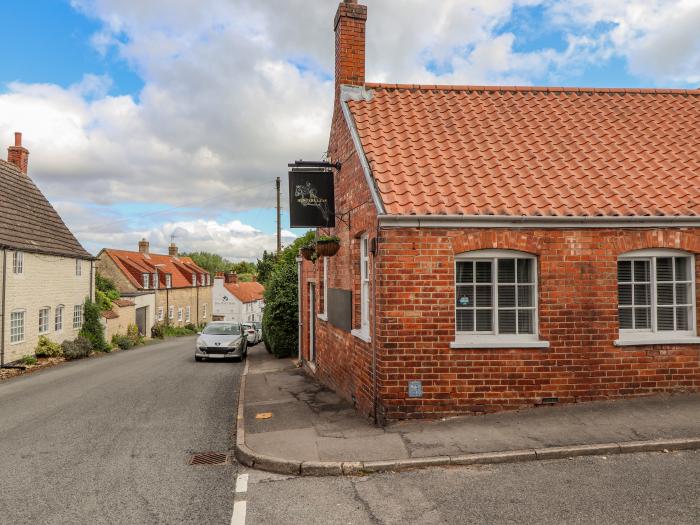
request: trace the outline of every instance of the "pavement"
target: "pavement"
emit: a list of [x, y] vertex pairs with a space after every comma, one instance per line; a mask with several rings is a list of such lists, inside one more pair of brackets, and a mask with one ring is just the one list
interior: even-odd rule
[[92, 359], [76, 361], [16, 378], [0, 382], [0, 523], [16, 524], [189, 523], [231, 523], [235, 477], [239, 468], [234, 460], [223, 466], [192, 466], [187, 464], [191, 454], [198, 452], [230, 453], [234, 444], [235, 408], [243, 364], [231, 362], [194, 362], [194, 338], [186, 337]]
[[434, 421], [411, 421], [394, 423], [382, 428], [361, 417], [350, 404], [311, 378], [290, 359], [279, 360], [269, 355], [261, 345], [250, 350], [239, 403], [237, 457], [244, 465], [273, 472], [298, 475], [335, 475], [393, 471], [419, 467], [531, 461], [599, 454], [609, 455], [627, 452], [694, 449], [700, 448], [700, 394], [662, 395], [635, 399], [540, 407], [520, 411], [460, 417]]

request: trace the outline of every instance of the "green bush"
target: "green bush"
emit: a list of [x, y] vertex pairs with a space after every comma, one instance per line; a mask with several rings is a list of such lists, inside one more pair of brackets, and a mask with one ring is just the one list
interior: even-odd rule
[[61, 346], [64, 357], [68, 360], [81, 359], [89, 356], [92, 351], [92, 345], [89, 340], [81, 336], [72, 341], [68, 340], [63, 342]]
[[198, 331], [198, 327], [194, 324], [192, 323], [188, 323], [183, 327], [186, 329], [194, 333], [195, 333]]
[[23, 364], [29, 366], [37, 364], [38, 361], [36, 357], [32, 355], [25, 355], [27, 356], [23, 356], [21, 360]]
[[263, 331], [267, 345], [275, 356], [280, 357], [292, 356], [297, 351], [298, 331], [298, 324], [297, 271], [296, 264], [282, 264], [274, 271], [269, 280], [264, 294], [265, 306], [263, 317]]
[[129, 339], [133, 346], [138, 346], [144, 344], [144, 338], [140, 334], [138, 327], [134, 324], [130, 324], [127, 329], [126, 337]]
[[115, 334], [112, 338], [112, 344], [118, 347], [122, 350], [127, 350], [132, 349], [134, 345], [130, 338], [125, 335]]
[[120, 294], [111, 280], [102, 276], [99, 272], [96, 272], [95, 279], [95, 285], [96, 291], [95, 296], [95, 300], [101, 311], [112, 310], [112, 302], [117, 300], [120, 298]]
[[167, 337], [175, 337], [190, 336], [196, 334], [196, 326], [194, 330], [185, 327], [178, 327], [166, 325], [164, 329], [164, 335]]
[[62, 355], [61, 345], [52, 341], [45, 336], [40, 336], [38, 342], [37, 346], [35, 350], [35, 355], [38, 357], [57, 357]]
[[83, 306], [84, 316], [83, 325], [79, 335], [89, 341], [94, 351], [103, 352], [108, 351], [109, 347], [105, 339], [104, 330], [101, 321], [101, 311], [98, 304], [86, 299]]
[[155, 324], [154, 324], [151, 330], [151, 336], [152, 338], [163, 339], [165, 335], [165, 329], [166, 327], [164, 323], [160, 322], [159, 322]]

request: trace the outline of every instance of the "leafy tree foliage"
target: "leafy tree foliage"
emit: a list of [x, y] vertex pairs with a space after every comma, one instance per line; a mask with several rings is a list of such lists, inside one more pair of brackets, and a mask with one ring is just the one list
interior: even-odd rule
[[101, 323], [101, 310], [99, 305], [88, 298], [85, 301], [83, 307], [84, 319], [82, 328], [79, 335], [89, 341], [94, 351], [100, 352], [109, 351], [109, 346], [105, 339], [104, 329]]
[[262, 258], [257, 261], [257, 273], [259, 282], [266, 284], [275, 268], [276, 263], [277, 259], [274, 253], [265, 251], [264, 250]]
[[238, 274], [250, 274], [255, 275], [257, 272], [256, 264], [244, 261], [236, 263], [228, 260], [217, 254], [206, 252], [193, 252], [191, 253], [184, 253], [181, 255], [190, 257], [197, 265], [203, 268], [213, 275], [219, 272], [234, 272]]
[[111, 280], [103, 276], [98, 272], [96, 272], [95, 279], [95, 286], [96, 288], [95, 299], [101, 311], [112, 310], [112, 302], [120, 298], [120, 294]]

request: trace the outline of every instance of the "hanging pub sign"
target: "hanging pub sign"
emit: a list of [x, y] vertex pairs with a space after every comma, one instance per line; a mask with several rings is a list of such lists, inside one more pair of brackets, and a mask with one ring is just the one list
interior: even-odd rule
[[335, 209], [333, 172], [318, 170], [291, 170], [289, 174], [290, 220], [290, 224], [292, 228], [315, 227], [335, 227]]

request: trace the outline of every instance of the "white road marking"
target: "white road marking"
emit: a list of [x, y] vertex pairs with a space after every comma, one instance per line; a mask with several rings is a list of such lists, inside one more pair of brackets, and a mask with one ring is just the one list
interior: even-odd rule
[[235, 493], [239, 494], [247, 492], [248, 482], [248, 478], [249, 476], [246, 472], [245, 474], [241, 474], [237, 477]]
[[233, 513], [231, 523], [231, 525], [245, 525], [246, 515], [246, 501], [238, 501], [234, 503]]

